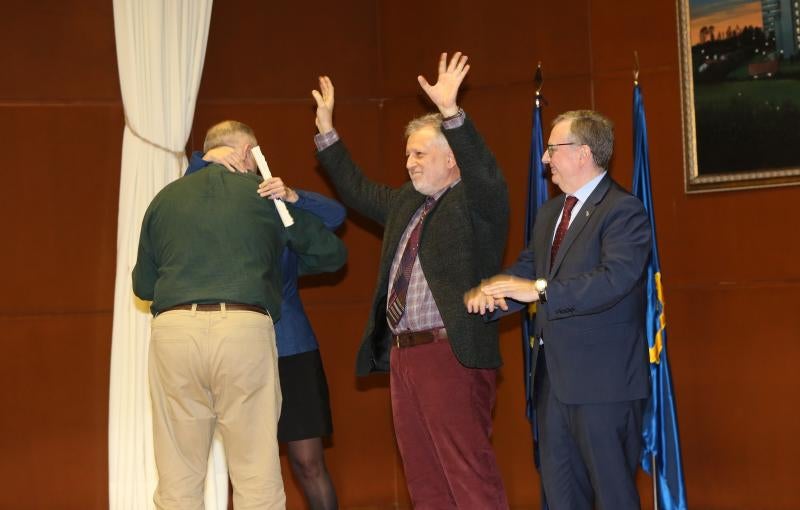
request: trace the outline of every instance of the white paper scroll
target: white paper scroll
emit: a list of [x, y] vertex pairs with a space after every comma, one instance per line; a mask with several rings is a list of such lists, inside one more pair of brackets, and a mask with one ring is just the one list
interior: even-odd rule
[[[264, 179], [270, 179], [272, 176], [265, 158], [259, 146], [251, 147], [251, 152]], [[288, 227], [294, 224], [294, 221], [285, 204], [282, 200], [276, 199], [274, 202], [277, 210], [284, 226]]]

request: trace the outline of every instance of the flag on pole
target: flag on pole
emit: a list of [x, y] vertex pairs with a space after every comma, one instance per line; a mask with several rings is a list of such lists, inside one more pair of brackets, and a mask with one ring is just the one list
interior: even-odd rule
[[649, 349], [651, 392], [644, 415], [642, 465], [643, 469], [652, 476], [656, 495], [656, 509], [661, 510], [687, 510], [687, 501], [682, 466], [676, 413], [666, 346], [666, 325], [663, 294], [651, 189], [646, 122], [642, 95], [639, 83], [635, 80], [633, 102], [634, 149], [633, 194], [643, 202], [652, 227], [652, 249], [650, 262], [647, 268], [646, 302], [646, 331]]
[[[537, 87], [535, 103], [532, 114], [533, 122], [531, 138], [530, 155], [527, 195], [526, 218], [523, 241], [525, 248], [529, 245], [533, 231], [537, 211], [548, 198], [548, 189], [542, 161], [544, 148], [541, 115], [542, 98], [540, 94], [542, 79], [541, 64], [539, 64], [536, 75]], [[530, 333], [533, 329], [533, 321], [536, 309], [534, 304], [522, 311], [522, 343], [524, 366], [524, 375], [526, 402], [526, 415], [529, 421], [533, 424], [534, 407], [533, 403], [531, 374], [533, 370], [532, 361], [533, 348]]]
[[[541, 114], [543, 99], [540, 94], [543, 81], [541, 63], [538, 63], [535, 79], [537, 86], [535, 102], [532, 115], [533, 121], [531, 139], [525, 228], [524, 233], [524, 246], [528, 246], [530, 242], [537, 212], [548, 197], [548, 184], [544, 174], [544, 167], [542, 160], [544, 149]], [[536, 307], [535, 302], [521, 312], [522, 316], [522, 343], [524, 366], [524, 378], [526, 402], [526, 415], [530, 423], [534, 445], [533, 455], [535, 464], [538, 470], [540, 465], [537, 445], [538, 441], [538, 433], [535, 416], [535, 406], [533, 401], [531, 376], [533, 369], [533, 339], [531, 335]], [[543, 484], [541, 484], [541, 510], [548, 510]]]

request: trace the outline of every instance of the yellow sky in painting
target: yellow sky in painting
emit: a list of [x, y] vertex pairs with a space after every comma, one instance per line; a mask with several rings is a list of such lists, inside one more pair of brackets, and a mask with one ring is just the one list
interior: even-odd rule
[[733, 27], [739, 26], [741, 28], [749, 25], [762, 27], [763, 23], [761, 12], [761, 1], [755, 1], [750, 3], [739, 5], [691, 20], [691, 25], [690, 36], [692, 45], [699, 43], [699, 32], [702, 27], [712, 25], [715, 27], [715, 32], [726, 31], [728, 26]]

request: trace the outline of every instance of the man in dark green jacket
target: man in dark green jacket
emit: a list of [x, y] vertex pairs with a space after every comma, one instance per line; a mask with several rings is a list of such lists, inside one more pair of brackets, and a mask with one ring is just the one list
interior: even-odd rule
[[[335, 271], [345, 263], [346, 253], [343, 243], [310, 213], [288, 207], [296, 223], [285, 229], [272, 201], [261, 198], [256, 192], [260, 178], [253, 173], [232, 173], [219, 164], [213, 166], [169, 184], [152, 200], [143, 220], [137, 262], [133, 272], [133, 290], [139, 298], [152, 301], [153, 322], [149, 356], [150, 388], [153, 406], [154, 442], [159, 481], [154, 500], [158, 509], [202, 507], [206, 464], [215, 428], [219, 428], [224, 443], [237, 508], [285, 508], [285, 499], [278, 455], [277, 426], [281, 402], [273, 321], [279, 320], [281, 297], [280, 256], [286, 245], [298, 255], [301, 274]], [[228, 120], [211, 128], [206, 136], [207, 149], [223, 144], [241, 152], [251, 172], [257, 168], [249, 149], [258, 144], [250, 127]]]

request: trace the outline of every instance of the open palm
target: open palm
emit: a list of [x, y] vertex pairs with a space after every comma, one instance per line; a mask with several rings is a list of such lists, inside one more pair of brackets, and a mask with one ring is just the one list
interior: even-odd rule
[[431, 100], [439, 109], [444, 116], [450, 116], [455, 114], [459, 111], [456, 102], [457, 95], [460, 85], [471, 67], [466, 63], [468, 58], [460, 52], [456, 52], [448, 63], [447, 60], [447, 53], [442, 53], [440, 57], [437, 82], [431, 86], [422, 75], [418, 76], [418, 81], [425, 92]]

